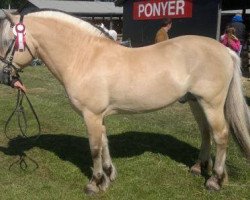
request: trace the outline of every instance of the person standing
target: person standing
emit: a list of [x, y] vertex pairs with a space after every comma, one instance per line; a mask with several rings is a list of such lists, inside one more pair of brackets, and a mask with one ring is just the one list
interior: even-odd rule
[[163, 19], [161, 27], [157, 32], [155, 38], [155, 43], [158, 43], [169, 39], [168, 31], [171, 29], [172, 25], [172, 19], [170, 18], [165, 18], [167, 19]]
[[240, 43], [239, 39], [235, 36], [235, 28], [233, 27], [228, 26], [226, 29], [225, 34], [222, 35], [220, 41], [221, 43], [235, 51], [235, 52], [239, 54], [240, 48], [241, 43]]
[[236, 14], [232, 19], [232, 23], [231, 21], [230, 27], [233, 27], [235, 30], [235, 36], [239, 39], [240, 43], [240, 47], [239, 54], [241, 53], [241, 50], [245, 43], [246, 39], [246, 28], [244, 22], [243, 24], [243, 19], [241, 14], [237, 13], [239, 14]]

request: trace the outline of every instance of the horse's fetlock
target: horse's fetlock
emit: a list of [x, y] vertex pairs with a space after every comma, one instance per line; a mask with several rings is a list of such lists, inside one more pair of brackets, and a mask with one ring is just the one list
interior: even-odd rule
[[217, 173], [214, 175], [218, 180], [218, 182], [221, 186], [223, 183], [228, 181], [228, 175], [226, 170], [224, 168], [223, 170], [221, 173]]
[[102, 178], [103, 174], [104, 173], [99, 172], [95, 174], [94, 173], [93, 178], [98, 181]]
[[111, 165], [112, 164], [106, 162], [104, 163], [103, 164], [103, 169], [105, 169], [105, 170], [109, 168]]
[[109, 164], [110, 165], [107, 164], [103, 166], [103, 168], [104, 172], [108, 175], [106, 176], [110, 176], [113, 170], [113, 166]]

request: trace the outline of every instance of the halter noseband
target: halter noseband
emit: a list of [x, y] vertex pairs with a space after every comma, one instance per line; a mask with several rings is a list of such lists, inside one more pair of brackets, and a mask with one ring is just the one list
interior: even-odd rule
[[[16, 48], [16, 44], [18, 39], [17, 34], [14, 34], [14, 37], [6, 52], [4, 57], [0, 56], [0, 60], [4, 63], [6, 64], [3, 68], [4, 70], [11, 71], [13, 69], [15, 72], [17, 76], [19, 76], [18, 73], [22, 71], [21, 68], [17, 68], [13, 63], [13, 60], [15, 52], [19, 50]], [[24, 15], [20, 15], [20, 19], [18, 24], [15, 25], [13, 22], [9, 22], [12, 24], [10, 24], [11, 28], [15, 28], [15, 26], [20, 25], [22, 25], [24, 28], [25, 30], [25, 26], [23, 25], [23, 21]], [[29, 47], [25, 41], [24, 44], [24, 48], [25, 46], [34, 60], [35, 58], [35, 57], [32, 53]]]

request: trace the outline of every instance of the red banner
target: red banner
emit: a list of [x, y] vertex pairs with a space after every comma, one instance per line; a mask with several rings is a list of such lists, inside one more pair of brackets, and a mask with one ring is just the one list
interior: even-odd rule
[[192, 10], [193, 4], [192, 0], [148, 0], [150, 1], [146, 1], [134, 2], [133, 7], [133, 19], [136, 20], [142, 20], [157, 19], [161, 19], [165, 17], [176, 18], [191, 18], [192, 16]]

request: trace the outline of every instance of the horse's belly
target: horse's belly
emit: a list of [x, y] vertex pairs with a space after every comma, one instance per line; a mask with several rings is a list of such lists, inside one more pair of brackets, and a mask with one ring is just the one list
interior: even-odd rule
[[131, 112], [141, 112], [155, 110], [165, 107], [170, 104], [176, 101], [181, 95], [181, 91], [173, 88], [167, 87], [161, 87], [159, 88], [147, 88], [147, 90], [143, 90], [142, 88], [139, 90], [131, 90], [120, 94], [118, 98], [112, 99], [114, 100], [112, 104], [112, 106], [116, 109], [120, 111]]

